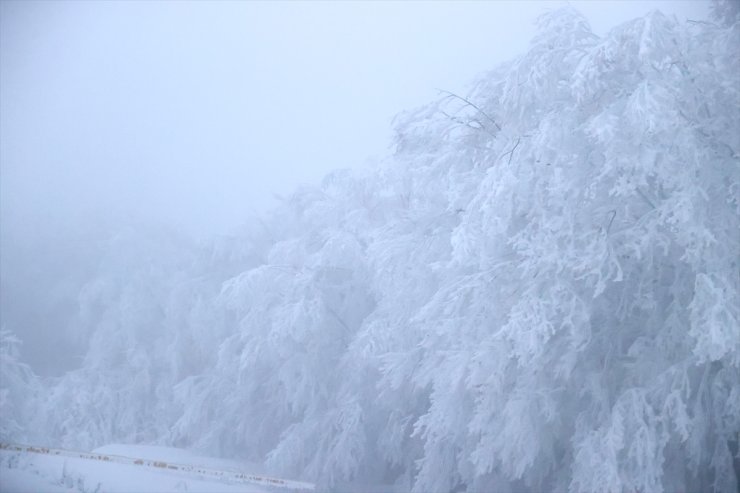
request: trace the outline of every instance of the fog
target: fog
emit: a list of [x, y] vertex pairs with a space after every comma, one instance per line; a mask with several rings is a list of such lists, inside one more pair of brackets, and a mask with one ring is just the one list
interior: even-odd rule
[[[487, 492], [698, 491], [737, 492], [740, 479], [740, 280], [737, 253], [740, 249], [740, 3], [732, 0], [705, 2], [289, 2], [0, 2], [0, 491], [225, 490], [225, 479], [251, 481], [255, 492], [267, 485], [322, 491]], [[202, 475], [205, 464], [231, 469]]]
[[[201, 238], [233, 230], [248, 214], [263, 211], [302, 182], [314, 182], [331, 169], [366, 165], [387, 151], [394, 114], [433, 99], [439, 88], [463, 94], [471, 77], [524, 50], [533, 33], [535, 16], [558, 5], [552, 2], [345, 2], [155, 2], [23, 2], [2, 3], [1, 130], [2, 216], [5, 237], [17, 223], [33, 221], [35, 229], [45, 229], [96, 214], [131, 214], [175, 226]], [[596, 32], [602, 33], [612, 26], [655, 8], [684, 17], [703, 17], [706, 6], [701, 2], [615, 2], [574, 2], [590, 19]]]
[[[388, 152], [394, 115], [434, 98], [440, 89], [464, 94], [472, 77], [525, 50], [533, 34], [536, 15], [559, 5], [552, 2], [266, 2], [4, 2], [0, 6], [0, 207], [2, 254], [2, 323], [24, 339], [23, 356], [41, 374], [58, 374], [76, 364], [58, 348], [70, 346], [68, 330], [77, 309], [77, 291], [95, 269], [100, 241], [124, 222], [153, 223], [202, 240], [237, 230], [246, 217], [264, 212], [302, 183], [315, 183], [327, 172], [335, 168], [372, 166]], [[570, 2], [587, 16], [599, 35], [617, 24], [656, 8], [680, 18], [704, 18], [708, 5], [703, 2], [614, 2]]]

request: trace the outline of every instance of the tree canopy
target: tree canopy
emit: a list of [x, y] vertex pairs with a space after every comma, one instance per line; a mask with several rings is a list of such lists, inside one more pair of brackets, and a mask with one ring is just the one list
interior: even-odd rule
[[[196, 248], [168, 238], [130, 231], [110, 244], [110, 256], [80, 295], [81, 314], [91, 342], [84, 363], [35, 397], [46, 436], [57, 443], [87, 447], [120, 440], [166, 443], [261, 460], [282, 474], [310, 478], [329, 488], [351, 481], [392, 483], [413, 491], [736, 491], [740, 408], [740, 62], [740, 23], [718, 3], [718, 23], [681, 23], [658, 12], [631, 21], [598, 38], [578, 11], [568, 8], [543, 14], [529, 51], [481, 76], [465, 96], [443, 93], [436, 101], [396, 118], [394, 152], [374, 170], [332, 172], [319, 185], [298, 190], [270, 214], [250, 221], [239, 236]], [[12, 386], [24, 380], [24, 368], [14, 365]]]

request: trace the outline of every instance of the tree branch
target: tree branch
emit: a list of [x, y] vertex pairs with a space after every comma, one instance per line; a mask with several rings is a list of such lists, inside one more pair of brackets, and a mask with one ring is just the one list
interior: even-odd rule
[[514, 151], [516, 150], [520, 143], [521, 139], [522, 138], [518, 138], [513, 148], [500, 156], [502, 158], [507, 155], [509, 155], [509, 159], [507, 165], [510, 165], [512, 160]]
[[445, 93], [449, 97], [457, 99], [461, 101], [467, 105], [473, 108], [485, 117], [494, 124], [498, 131], [501, 131], [501, 127], [495, 120], [476, 105], [467, 99], [456, 94], [446, 90], [438, 89], [441, 93]]

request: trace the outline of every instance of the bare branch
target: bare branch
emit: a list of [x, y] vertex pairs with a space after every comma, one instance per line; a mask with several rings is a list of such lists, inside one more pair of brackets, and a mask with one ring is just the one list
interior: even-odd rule
[[480, 108], [476, 105], [467, 99], [456, 94], [446, 90], [438, 89], [442, 93], [446, 94], [450, 97], [457, 99], [463, 102], [467, 105], [473, 108], [485, 117], [494, 124], [498, 131], [501, 131], [501, 128], [497, 122]]
[[638, 188], [635, 188], [636, 191], [644, 201], [654, 209], [656, 209], [656, 207], [652, 201]]
[[617, 213], [616, 209], [613, 209], [608, 212], [611, 214], [611, 219], [610, 217], [609, 223], [607, 227], [606, 232], [608, 234], [612, 225], [613, 222], [617, 214]]
[[[496, 136], [490, 130], [477, 119], [473, 119], [465, 120], [459, 117], [450, 114], [442, 110], [440, 110], [441, 113], [452, 121], [461, 125], [477, 130], [484, 130], [492, 136]], [[478, 126], [472, 124], [474, 123]]]
[[516, 150], [520, 143], [521, 139], [522, 138], [518, 138], [513, 148], [500, 156], [502, 158], [507, 155], [509, 155], [509, 159], [507, 165], [510, 165], [512, 160], [514, 151]]
[[696, 24], [708, 25], [713, 27], [717, 27], [717, 24], [711, 22], [699, 20], [687, 19], [686, 21], [687, 23]]

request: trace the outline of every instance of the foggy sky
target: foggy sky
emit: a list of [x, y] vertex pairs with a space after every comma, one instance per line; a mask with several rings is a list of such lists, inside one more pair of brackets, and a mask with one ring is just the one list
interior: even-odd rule
[[[0, 9], [0, 213], [6, 234], [27, 234], [31, 230], [78, 221], [92, 213], [129, 213], [177, 225], [199, 237], [232, 230], [250, 211], [262, 211], [273, 203], [273, 193], [286, 194], [301, 182], [315, 182], [330, 169], [358, 166], [384, 153], [389, 142], [391, 119], [396, 113], [433, 99], [438, 88], [464, 93], [466, 84], [478, 73], [524, 51], [534, 31], [534, 19], [542, 10], [563, 5], [557, 2], [274, 3], [242, 2], [2, 2]], [[589, 17], [597, 33], [656, 8], [683, 17], [702, 17], [707, 5], [702, 2], [616, 2], [571, 2]]]
[[[286, 2], [128, 2], [1, 1], [0, 6], [0, 323], [23, 339], [23, 358], [41, 375], [58, 375], [78, 364], [85, 342], [73, 341], [79, 290], [96, 272], [96, 262], [104, 248], [99, 244], [121, 221], [154, 222], [178, 228], [201, 240], [234, 230], [251, 213], [263, 211], [275, 203], [274, 194], [288, 195], [298, 184], [316, 182], [331, 169], [369, 165], [389, 148], [393, 115], [435, 99], [438, 88], [464, 94], [468, 83], [479, 73], [525, 51], [539, 13], [564, 4], [556, 2]], [[589, 18], [597, 34], [656, 8], [680, 18], [705, 18], [707, 2], [627, 1], [605, 2], [571, 2]]]

